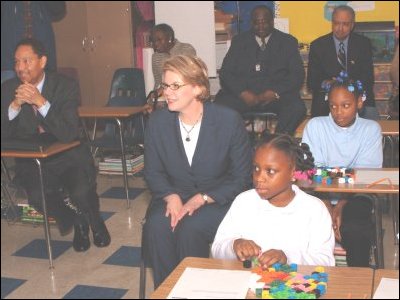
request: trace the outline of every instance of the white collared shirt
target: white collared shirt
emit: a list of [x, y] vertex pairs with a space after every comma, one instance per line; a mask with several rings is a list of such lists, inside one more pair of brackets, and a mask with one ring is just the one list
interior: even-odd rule
[[[37, 109], [38, 112], [44, 117], [46, 117], [51, 105], [50, 104], [47, 100], [44, 105]], [[8, 111], [9, 120], [11, 121], [12, 120], [19, 114], [20, 110], [16, 110], [11, 107], [11, 105], [10, 104]], [[44, 75], [42, 79], [36, 86], [37, 90], [38, 88], [39, 93], [42, 93], [42, 91], [46, 75], [44, 72]]]

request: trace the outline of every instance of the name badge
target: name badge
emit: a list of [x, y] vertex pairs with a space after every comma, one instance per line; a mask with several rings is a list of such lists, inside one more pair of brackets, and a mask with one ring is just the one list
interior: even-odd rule
[[261, 71], [261, 65], [260, 64], [256, 64], [255, 67], [255, 71], [257, 72]]

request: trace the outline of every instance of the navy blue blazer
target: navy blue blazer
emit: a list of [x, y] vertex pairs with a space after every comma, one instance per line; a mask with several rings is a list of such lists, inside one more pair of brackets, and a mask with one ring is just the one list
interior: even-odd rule
[[184, 203], [191, 197], [200, 192], [204, 192], [221, 205], [230, 205], [236, 196], [251, 186], [252, 152], [248, 136], [242, 119], [238, 113], [230, 109], [207, 101], [204, 105], [203, 117], [196, 149], [190, 166], [185, 152], [179, 125], [178, 113], [163, 109], [151, 114], [145, 133], [145, 179], [151, 191], [154, 200], [162, 200], [165, 196], [175, 193], [179, 195]]
[[[332, 32], [317, 39], [311, 43], [310, 47], [307, 80], [308, 87], [313, 91], [313, 101], [324, 102], [325, 93], [322, 90], [321, 85], [323, 81], [338, 76], [342, 68], [338, 61]], [[350, 78], [361, 81], [366, 92], [367, 98], [364, 105], [369, 106], [375, 106], [375, 102], [373, 90], [374, 78], [372, 55], [372, 47], [369, 39], [360, 35], [352, 32], [349, 37], [347, 53], [346, 57], [347, 61], [347, 71]]]

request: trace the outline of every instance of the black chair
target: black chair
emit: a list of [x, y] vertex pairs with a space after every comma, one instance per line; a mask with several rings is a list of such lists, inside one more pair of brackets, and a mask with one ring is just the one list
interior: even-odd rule
[[[133, 68], [120, 68], [115, 71], [113, 77], [111, 84], [109, 99], [107, 106], [143, 106], [146, 102], [146, 98], [143, 72], [141, 69]], [[107, 121], [105, 125], [105, 129], [103, 134], [100, 138], [96, 138], [96, 128], [97, 123], [95, 123], [93, 136], [91, 146], [95, 148], [94, 155], [95, 156], [99, 148], [106, 148], [112, 150], [120, 150], [120, 142], [119, 133], [115, 124], [115, 121]], [[131, 148], [138, 144], [143, 144], [144, 134], [144, 122], [143, 115], [137, 115], [124, 122], [124, 140], [127, 148]]]
[[[110, 121], [106, 122], [103, 134], [97, 138], [95, 137], [91, 142], [91, 146], [95, 148], [94, 154], [92, 155], [96, 156], [97, 152], [100, 148], [109, 150], [113, 151], [116, 150], [120, 151], [121, 147], [120, 139], [120, 135], [118, 127], [115, 121]], [[124, 134], [125, 148], [128, 150], [132, 150], [136, 145], [143, 144], [144, 136], [144, 121], [143, 116], [141, 113], [140, 115], [136, 115], [129, 119], [124, 121]], [[143, 106], [143, 100], [141, 99], [128, 98], [126, 97], [118, 96], [110, 99], [106, 106], [118, 107], [119, 106]]]
[[145, 104], [146, 97], [143, 70], [136, 68], [120, 68], [115, 71], [113, 77], [111, 85], [110, 93], [109, 97], [110, 99], [117, 96], [123, 96], [136, 99], [140, 99], [144, 102], [141, 104]]
[[[275, 133], [275, 130], [277, 122], [277, 114], [272, 112], [266, 112], [250, 111], [245, 113], [242, 116], [246, 123], [246, 126], [250, 124], [251, 126], [251, 130], [250, 134], [251, 140], [253, 145], [257, 143], [258, 140], [262, 137], [266, 130], [270, 133]], [[255, 127], [255, 123], [256, 119], [261, 119], [265, 120], [266, 124], [266, 128], [262, 131], [256, 131]]]

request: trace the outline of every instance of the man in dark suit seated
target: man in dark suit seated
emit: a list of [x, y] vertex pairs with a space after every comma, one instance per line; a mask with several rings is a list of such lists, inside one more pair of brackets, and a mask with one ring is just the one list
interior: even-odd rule
[[[15, 52], [15, 71], [18, 77], [9, 80], [2, 84], [1, 93], [1, 111], [2, 139], [13, 138], [33, 140], [45, 134], [60, 142], [67, 143], [78, 139], [79, 135], [78, 127], [79, 121], [77, 110], [78, 102], [78, 86], [74, 81], [58, 74], [44, 71], [47, 62], [47, 58], [43, 44], [35, 39], [28, 38], [22, 40], [17, 44]], [[50, 216], [54, 217], [62, 235], [69, 233], [73, 225], [75, 230], [73, 246], [76, 251], [85, 251], [90, 247], [89, 232], [89, 224], [93, 232], [94, 244], [99, 247], [104, 247], [110, 244], [111, 239], [106, 227], [99, 213], [99, 200], [96, 190], [96, 173], [92, 156], [86, 145], [81, 145], [59, 154], [50, 157], [43, 161], [43, 173], [48, 212]], [[18, 158], [16, 162], [16, 175], [27, 193], [30, 205], [34, 206], [38, 211], [42, 211], [42, 200], [38, 169], [33, 160]], [[68, 192], [71, 205], [67, 206], [63, 196], [63, 190]]]
[[304, 70], [302, 61], [299, 53], [297, 40], [293, 36], [284, 33], [274, 28], [274, 17], [272, 12], [267, 6], [256, 6], [252, 12], [252, 30], [240, 34], [234, 37], [230, 48], [223, 62], [220, 74], [221, 89], [216, 96], [216, 102], [231, 107], [242, 114], [250, 111], [261, 112], [274, 112], [279, 116], [276, 131], [282, 133], [293, 133], [306, 114], [305, 104], [300, 97], [299, 91], [304, 79]]
[[321, 87], [323, 82], [328, 83], [342, 71], [346, 71], [350, 78], [361, 81], [366, 92], [366, 97], [360, 117], [377, 120], [379, 116], [375, 103], [373, 91], [374, 77], [372, 55], [372, 47], [369, 39], [353, 32], [355, 21], [355, 11], [349, 6], [342, 5], [337, 7], [333, 10], [332, 17], [332, 32], [328, 34], [318, 38], [311, 43], [309, 57], [307, 84], [313, 93], [311, 117], [322, 116], [327, 116], [329, 112], [328, 102], [325, 99], [325, 92]]

